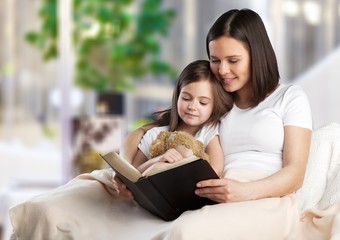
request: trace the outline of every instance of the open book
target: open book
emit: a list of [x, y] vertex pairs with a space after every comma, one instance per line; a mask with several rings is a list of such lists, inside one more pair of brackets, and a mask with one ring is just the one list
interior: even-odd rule
[[137, 169], [115, 152], [111, 152], [101, 156], [113, 169], [121, 180], [122, 180], [134, 195], [134, 200], [144, 208], [153, 214], [158, 216], [165, 220], [169, 221], [176, 218], [185, 211], [197, 209], [207, 205], [216, 204], [211, 200], [197, 196], [194, 192], [196, 188], [196, 183], [203, 180], [220, 178], [218, 176], [207, 161], [193, 156], [182, 160], [172, 164], [167, 164], [166, 167], [158, 168], [148, 171], [144, 177]]

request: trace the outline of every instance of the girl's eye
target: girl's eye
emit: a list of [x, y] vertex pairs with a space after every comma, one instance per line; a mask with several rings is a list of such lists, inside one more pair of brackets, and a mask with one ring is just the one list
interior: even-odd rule
[[200, 102], [200, 104], [204, 106], [208, 104], [209, 103], [204, 102]]
[[182, 97], [182, 100], [187, 101], [189, 101], [191, 99], [187, 97]]
[[238, 60], [236, 59], [232, 59], [228, 61], [232, 64], [234, 64], [238, 62]]

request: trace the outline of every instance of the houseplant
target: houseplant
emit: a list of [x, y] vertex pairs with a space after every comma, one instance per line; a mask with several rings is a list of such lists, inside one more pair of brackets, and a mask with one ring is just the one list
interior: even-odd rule
[[[164, 75], [175, 80], [176, 72], [172, 66], [161, 58], [161, 48], [160, 39], [167, 36], [171, 23], [175, 16], [175, 12], [170, 9], [162, 9], [161, 0], [73, 0], [73, 42], [76, 59], [74, 84], [80, 87], [97, 91], [111, 91], [120, 92], [132, 89], [136, 81], [149, 74]], [[26, 36], [27, 41], [39, 48], [45, 61], [58, 57], [58, 0], [41, 0], [41, 7], [39, 13], [41, 24], [40, 29], [28, 32]]]

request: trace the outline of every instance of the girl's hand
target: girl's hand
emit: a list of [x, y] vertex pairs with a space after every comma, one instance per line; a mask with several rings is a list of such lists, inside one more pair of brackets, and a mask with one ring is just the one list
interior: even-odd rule
[[237, 202], [251, 200], [256, 199], [252, 197], [254, 189], [252, 187], [250, 183], [246, 183], [237, 181], [231, 179], [224, 178], [220, 179], [213, 179], [197, 182], [197, 188], [195, 192], [198, 196], [208, 198], [216, 202], [220, 203], [233, 202]]
[[183, 145], [179, 145], [174, 148], [185, 158], [189, 157], [193, 155], [193, 151], [192, 150], [188, 148]]
[[180, 152], [173, 148], [168, 150], [161, 156], [160, 157], [158, 161], [161, 162], [173, 163], [182, 160], [184, 158]]
[[116, 189], [117, 194], [121, 196], [129, 199], [133, 199], [134, 198], [132, 193], [126, 186], [119, 178], [116, 174], [111, 180], [115, 189]]

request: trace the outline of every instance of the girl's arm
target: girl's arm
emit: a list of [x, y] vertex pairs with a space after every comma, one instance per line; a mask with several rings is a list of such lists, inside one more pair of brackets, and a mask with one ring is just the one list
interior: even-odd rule
[[154, 127], [156, 127], [156, 125], [151, 123], [143, 126], [135, 130], [127, 135], [123, 141], [121, 145], [119, 154], [124, 158], [127, 159], [131, 164], [137, 153], [138, 148], [138, 144], [139, 144], [142, 138], [147, 131]]
[[140, 149], [138, 149], [134, 158], [132, 162], [132, 165], [138, 169], [141, 173], [146, 169], [146, 167], [144, 168], [140, 168], [141, 165], [145, 165], [146, 162], [149, 162], [147, 158]]
[[123, 142], [120, 148], [119, 154], [125, 159], [131, 163], [135, 157], [137, 153], [138, 148], [138, 144], [139, 144], [142, 138], [147, 130], [142, 127], [143, 128], [139, 128], [132, 132], [127, 135], [123, 141]]
[[196, 193], [200, 196], [209, 198], [218, 202], [231, 202], [244, 201], [272, 197], [280, 197], [292, 193], [301, 187], [303, 182], [309, 153], [311, 138], [311, 130], [293, 126], [286, 126], [284, 129], [284, 134], [283, 167], [280, 171], [266, 178], [251, 182], [245, 183], [229, 179], [223, 179], [202, 181], [198, 183]]
[[209, 156], [209, 162], [213, 169], [214, 169], [218, 176], [221, 176], [223, 172], [224, 166], [224, 156], [222, 148], [219, 140], [219, 136], [217, 134], [209, 143], [206, 148], [205, 150], [206, 152]]
[[[122, 144], [119, 152], [121, 156], [131, 163], [135, 157], [137, 153], [138, 147], [138, 145], [146, 131], [152, 128], [154, 126], [150, 124], [137, 129], [127, 135]], [[130, 192], [126, 186], [117, 176], [118, 175], [113, 175], [112, 182], [117, 191], [118, 194], [124, 197], [132, 199], [133, 197], [132, 193]]]

